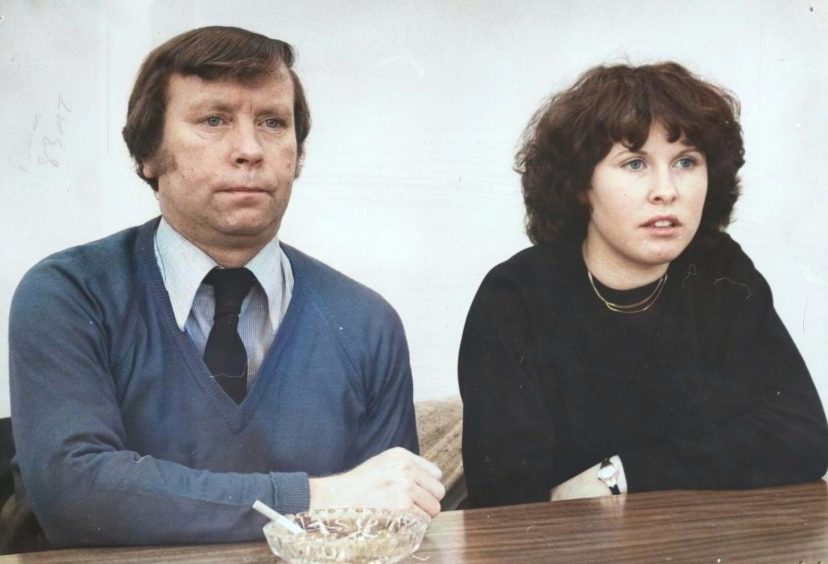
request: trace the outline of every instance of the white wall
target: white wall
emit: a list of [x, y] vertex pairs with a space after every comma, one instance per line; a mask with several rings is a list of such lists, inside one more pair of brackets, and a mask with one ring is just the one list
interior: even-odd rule
[[456, 353], [467, 308], [485, 271], [529, 244], [522, 232], [523, 213], [518, 176], [510, 170], [520, 131], [544, 96], [569, 85], [580, 72], [597, 63], [629, 59], [636, 63], [673, 59], [735, 91], [742, 100], [748, 162], [743, 171], [744, 191], [732, 231], [774, 287], [778, 309], [808, 363], [823, 398], [828, 398], [828, 244], [826, 175], [828, 62], [828, 3], [824, 0], [665, 2], [611, 0], [587, 2], [399, 1], [387, 2], [268, 1], [254, 2], [16, 2], [0, 5], [0, 230], [4, 248], [0, 287], [0, 416], [8, 415], [7, 318], [12, 292], [25, 270], [48, 253], [145, 221], [158, 212], [152, 192], [135, 177], [120, 135], [130, 84], [145, 53], [185, 29], [212, 24], [237, 25], [284, 39], [298, 47], [297, 69], [305, 84], [314, 116], [305, 169], [295, 188], [281, 237], [381, 292], [400, 311], [410, 339], [417, 400], [456, 394]]

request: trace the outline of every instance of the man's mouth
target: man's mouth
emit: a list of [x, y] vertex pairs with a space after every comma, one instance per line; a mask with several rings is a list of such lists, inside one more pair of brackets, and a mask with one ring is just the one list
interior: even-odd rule
[[233, 186], [231, 187], [227, 187], [220, 190], [222, 192], [237, 192], [248, 193], [267, 192], [263, 188], [254, 186]]

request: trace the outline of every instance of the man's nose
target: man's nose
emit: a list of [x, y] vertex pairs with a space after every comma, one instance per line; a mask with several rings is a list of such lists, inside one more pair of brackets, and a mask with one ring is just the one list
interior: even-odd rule
[[257, 164], [261, 162], [263, 158], [263, 148], [254, 124], [245, 124], [239, 123], [235, 129], [234, 134], [232, 139], [231, 158], [236, 165]]

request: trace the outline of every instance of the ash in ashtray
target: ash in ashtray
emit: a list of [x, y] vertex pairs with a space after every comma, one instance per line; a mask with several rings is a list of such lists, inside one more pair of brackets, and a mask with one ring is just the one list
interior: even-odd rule
[[344, 562], [374, 564], [385, 564], [397, 562], [417, 550], [428, 525], [425, 520], [413, 515], [384, 509], [347, 508], [314, 510], [288, 517], [305, 530], [306, 534], [295, 534], [274, 523], [269, 523], [263, 530], [273, 553], [290, 562], [306, 564], [314, 562]]
[[337, 539], [372, 539], [395, 534], [403, 525], [403, 519], [399, 516], [392, 519], [379, 519], [375, 517], [368, 517], [352, 519], [312, 519], [308, 516], [304, 516], [300, 524], [308, 534], [314, 534], [324, 536], [331, 536]]

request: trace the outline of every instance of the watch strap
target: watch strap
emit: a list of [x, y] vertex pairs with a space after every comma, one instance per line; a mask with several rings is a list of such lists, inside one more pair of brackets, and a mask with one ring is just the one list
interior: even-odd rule
[[[613, 495], [620, 495], [621, 492], [617, 482], [618, 468], [609, 458], [605, 458], [599, 466], [598, 477], [609, 489]], [[608, 469], [612, 469], [609, 472]]]

